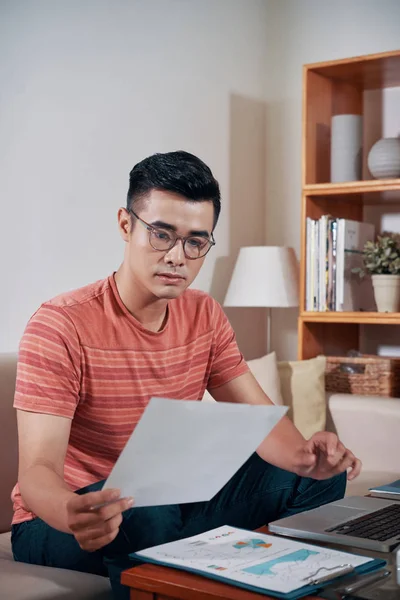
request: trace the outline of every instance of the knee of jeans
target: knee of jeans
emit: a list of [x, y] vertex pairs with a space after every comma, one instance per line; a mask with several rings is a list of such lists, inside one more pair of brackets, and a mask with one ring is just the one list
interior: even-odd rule
[[176, 540], [181, 537], [182, 527], [182, 520], [180, 508], [176, 505], [172, 506], [162, 506], [133, 508], [125, 512], [120, 528], [120, 532], [115, 540], [105, 548], [104, 555], [110, 557], [118, 555], [136, 552], [146, 548]]
[[167, 506], [151, 507], [132, 509], [130, 517], [124, 520], [122, 525], [125, 532], [129, 531], [135, 539], [143, 548], [168, 542], [179, 538], [182, 527], [182, 520], [180, 508], [175, 506]]
[[301, 478], [298, 490], [301, 494], [303, 496], [309, 500], [315, 499], [320, 505], [332, 502], [340, 499], [344, 497], [346, 489], [347, 473], [345, 472], [324, 480], [315, 480], [307, 478]]

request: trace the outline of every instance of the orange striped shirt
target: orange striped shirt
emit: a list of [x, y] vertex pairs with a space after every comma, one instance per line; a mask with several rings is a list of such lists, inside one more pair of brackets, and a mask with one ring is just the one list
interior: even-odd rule
[[[246, 372], [248, 368], [237, 346], [234, 333], [220, 305], [205, 293], [195, 290], [186, 290], [179, 298], [168, 301], [168, 315], [165, 326], [158, 333], [147, 330], [129, 312], [120, 299], [113, 276], [59, 297], [42, 305], [29, 321], [20, 345], [14, 406], [18, 409], [66, 417], [72, 420], [70, 437], [65, 461], [64, 476], [66, 483], [75, 490], [107, 477], [152, 396], [166, 397], [185, 400], [201, 400], [206, 388], [218, 387]], [[25, 509], [17, 484], [13, 491], [14, 515], [13, 524], [34, 518], [34, 514]]]

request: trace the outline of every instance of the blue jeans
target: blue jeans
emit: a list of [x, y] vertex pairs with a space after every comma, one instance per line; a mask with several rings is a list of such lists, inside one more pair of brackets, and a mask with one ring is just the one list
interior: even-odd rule
[[[90, 553], [81, 549], [73, 536], [54, 529], [38, 518], [15, 525], [12, 529], [12, 545], [15, 561], [71, 569], [110, 577], [115, 600], [129, 600], [129, 589], [119, 583], [121, 571], [140, 563], [129, 557], [130, 553], [152, 546], [201, 533], [226, 524], [246, 529], [256, 529], [276, 519], [316, 507], [344, 497], [346, 482], [345, 473], [323, 482], [301, 477], [266, 463], [257, 454], [253, 454], [216, 496], [208, 502], [151, 507], [133, 508], [125, 512], [119, 533], [113, 542], [98, 551]], [[79, 490], [80, 494], [101, 489], [104, 482], [100, 482]]]

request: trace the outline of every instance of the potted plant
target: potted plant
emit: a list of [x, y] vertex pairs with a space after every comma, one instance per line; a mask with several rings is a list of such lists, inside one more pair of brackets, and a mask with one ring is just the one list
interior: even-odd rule
[[376, 237], [377, 241], [369, 241], [365, 244], [363, 252], [363, 260], [364, 268], [353, 269], [363, 278], [367, 273], [371, 275], [376, 303], [378, 312], [400, 312], [400, 235], [392, 233], [386, 232]]

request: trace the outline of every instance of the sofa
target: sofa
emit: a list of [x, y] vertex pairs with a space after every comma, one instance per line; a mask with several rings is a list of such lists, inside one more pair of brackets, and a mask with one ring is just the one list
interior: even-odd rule
[[[16, 367], [16, 354], [0, 354], [0, 510], [0, 599], [13, 600], [92, 600], [110, 600], [111, 594], [108, 580], [102, 577], [59, 569], [13, 562], [10, 539], [10, 525], [12, 514], [10, 494], [17, 478], [17, 440], [16, 417], [13, 407]], [[336, 431], [346, 446], [350, 447], [363, 463], [363, 474], [348, 486], [347, 495], [365, 494], [370, 486], [386, 483], [399, 477], [400, 435], [400, 399], [366, 397], [343, 394], [332, 394], [326, 398], [328, 413], [327, 428]], [[257, 367], [266, 373], [261, 362], [253, 362], [255, 376], [261, 380], [261, 370], [258, 376]]]
[[10, 495], [17, 478], [17, 460], [18, 456], [16, 416], [13, 406], [17, 358], [15, 354], [0, 354], [0, 491], [0, 600], [112, 600], [112, 595], [109, 580], [104, 577], [60, 569], [14, 562], [11, 550], [10, 533], [10, 524], [12, 517], [12, 507], [10, 499]]

